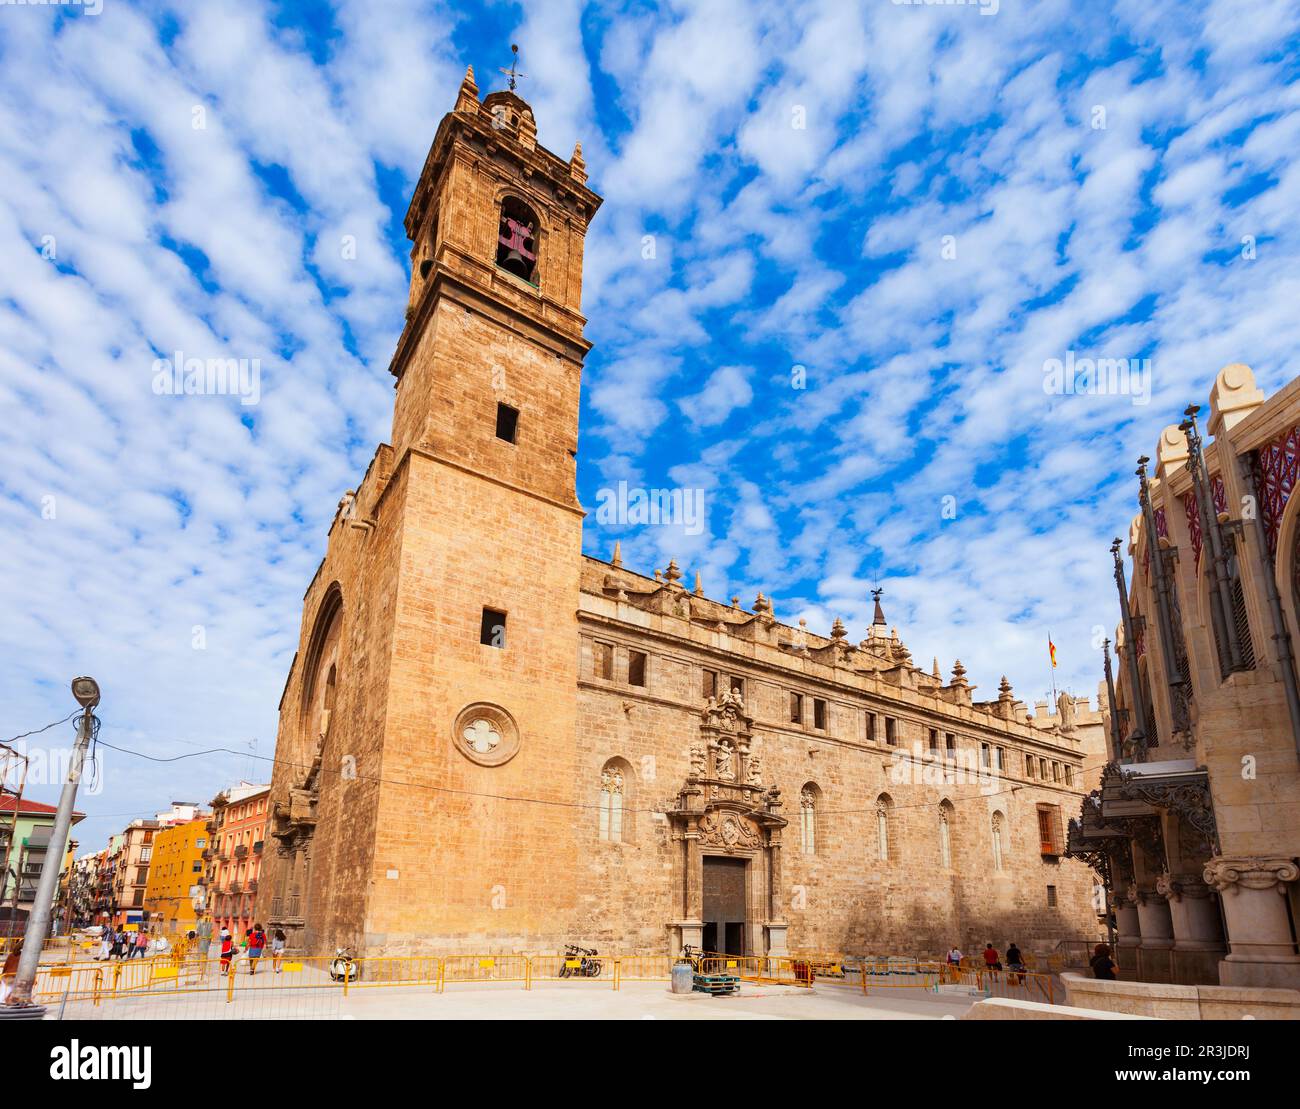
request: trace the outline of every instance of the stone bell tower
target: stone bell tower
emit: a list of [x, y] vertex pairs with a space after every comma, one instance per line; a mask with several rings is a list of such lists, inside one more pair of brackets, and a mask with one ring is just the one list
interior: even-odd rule
[[319, 951], [344, 943], [367, 953], [500, 951], [552, 947], [565, 940], [575, 905], [576, 818], [577, 659], [582, 517], [575, 486], [581, 368], [588, 349], [581, 306], [583, 239], [601, 199], [588, 188], [580, 148], [566, 161], [538, 145], [533, 111], [513, 90], [480, 99], [470, 69], [452, 111], [441, 120], [406, 216], [413, 268], [406, 322], [389, 369], [397, 380], [391, 446], [381, 445], [362, 483], [340, 504], [323, 564], [308, 589], [300, 645], [282, 701], [273, 802], [275, 852], [265, 895], [265, 917], [284, 924], [294, 945]]
[[500, 950], [502, 944], [562, 943], [577, 893], [562, 881], [575, 854], [577, 631], [582, 515], [575, 489], [580, 377], [588, 344], [580, 305], [584, 235], [601, 199], [589, 189], [579, 148], [567, 162], [538, 145], [533, 111], [514, 91], [491, 93], [480, 103], [471, 69], [437, 132], [406, 217], [413, 271], [407, 322], [390, 366], [397, 383], [392, 440], [401, 492], [402, 566], [395, 608], [395, 647], [387, 697], [383, 765], [382, 787], [364, 940], [369, 950]]

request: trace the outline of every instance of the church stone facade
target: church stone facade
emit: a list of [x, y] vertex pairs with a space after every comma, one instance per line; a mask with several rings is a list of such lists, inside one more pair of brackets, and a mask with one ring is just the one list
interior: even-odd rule
[[1029, 713], [1004, 680], [996, 700], [976, 702], [960, 661], [947, 678], [918, 667], [881, 612], [856, 645], [838, 620], [829, 638], [781, 623], [762, 593], [748, 609], [687, 587], [675, 562], [649, 576], [584, 555], [576, 475], [580, 374], [587, 349], [581, 305], [583, 239], [601, 200], [588, 186], [580, 148], [566, 161], [537, 145], [533, 112], [513, 91], [479, 97], [471, 70], [437, 132], [405, 221], [413, 246], [410, 306], [392, 363], [396, 392], [391, 444], [381, 444], [360, 484], [339, 502], [324, 558], [305, 595], [301, 639], [281, 700], [271, 830], [258, 896], [259, 916], [312, 954], [347, 944], [360, 953], [548, 952], [574, 941], [611, 953], [676, 953], [685, 943], [728, 952], [930, 953], [992, 941], [1047, 952], [1061, 939], [1099, 936], [1090, 868], [1064, 856], [1064, 825], [1105, 757], [1099, 714], [1067, 697]]

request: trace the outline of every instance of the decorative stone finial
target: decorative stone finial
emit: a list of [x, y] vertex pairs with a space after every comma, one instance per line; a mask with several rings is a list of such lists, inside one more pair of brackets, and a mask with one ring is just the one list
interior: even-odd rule
[[703, 596], [704, 592], [702, 586], [702, 580], [700, 571], [696, 570], [694, 578], [694, 584], [693, 593], [697, 596]]
[[472, 66], [468, 66], [458, 94], [455, 110], [463, 112], [477, 112], [479, 107], [478, 90], [475, 80]]
[[580, 183], [585, 183], [587, 179], [586, 165], [583, 157], [581, 143], [577, 142], [570, 160], [569, 167], [571, 177]]
[[1157, 449], [1157, 476], [1163, 479], [1186, 463], [1188, 456], [1186, 437], [1181, 429], [1176, 425], [1169, 425], [1162, 430]]
[[832, 641], [838, 644], [842, 644], [847, 637], [847, 630], [841, 619], [837, 617], [832, 624], [831, 635]]
[[773, 610], [772, 602], [760, 591], [757, 596], [753, 606], [754, 613], [761, 616], [770, 616]]
[[730, 599], [731, 606], [735, 609], [740, 609], [740, 597], [737, 595], [733, 595]]
[[1003, 675], [999, 685], [999, 701], [1009, 701], [1014, 700], [1011, 685], [1005, 675]]
[[938, 680], [941, 680], [941, 675], [936, 655], [933, 659], [932, 677]]
[[664, 577], [669, 585], [675, 585], [683, 576], [681, 571], [675, 559], [671, 559], [664, 572]]
[[616, 568], [621, 568], [623, 564], [621, 554], [621, 541], [616, 540], [611, 565]]
[[1225, 428], [1230, 428], [1264, 402], [1265, 394], [1256, 385], [1253, 371], [1243, 363], [1232, 363], [1220, 370], [1210, 394], [1210, 416], [1206, 426], [1210, 434], [1217, 438]]
[[952, 671], [952, 685], [962, 684], [966, 684], [965, 676], [967, 671], [959, 659], [955, 661]]

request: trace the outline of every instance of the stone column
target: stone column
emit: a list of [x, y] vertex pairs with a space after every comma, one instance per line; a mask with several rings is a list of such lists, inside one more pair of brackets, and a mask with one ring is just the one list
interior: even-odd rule
[[1139, 952], [1141, 941], [1141, 928], [1136, 903], [1129, 895], [1136, 889], [1130, 884], [1124, 887], [1117, 886], [1112, 898], [1116, 921], [1116, 949], [1113, 957], [1126, 977], [1137, 978], [1139, 969]]
[[1173, 962], [1172, 951], [1174, 944], [1172, 919], [1168, 902], [1153, 889], [1142, 889], [1135, 885], [1130, 888], [1129, 897], [1136, 907], [1141, 935], [1138, 975], [1142, 981], [1167, 982], [1173, 980]]
[[1115, 906], [1117, 930], [1117, 941], [1120, 946], [1135, 947], [1141, 943], [1141, 927], [1136, 903], [1126, 895], [1115, 898]]
[[772, 836], [769, 841], [769, 901], [767, 931], [767, 955], [782, 956], [788, 954], [787, 941], [788, 924], [784, 916], [784, 904], [781, 859], [781, 844], [779, 836]]
[[1204, 870], [1204, 880], [1220, 892], [1227, 924], [1229, 953], [1220, 964], [1221, 985], [1300, 988], [1300, 957], [1292, 940], [1287, 904], [1287, 884], [1300, 879], [1300, 867], [1291, 859], [1272, 857], [1221, 857], [1207, 863]]
[[1174, 939], [1174, 982], [1184, 984], [1214, 984], [1217, 979], [1217, 963], [1225, 948], [1218, 906], [1209, 886], [1196, 875], [1181, 874], [1175, 875], [1164, 874], [1157, 879], [1156, 890], [1168, 902]]

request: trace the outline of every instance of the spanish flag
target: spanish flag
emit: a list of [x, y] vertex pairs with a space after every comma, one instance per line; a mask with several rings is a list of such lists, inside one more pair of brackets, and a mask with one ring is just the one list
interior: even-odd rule
[[1053, 642], [1052, 643], [1049, 633], [1048, 644], [1052, 670], [1057, 668], [1057, 657], [1056, 648]]

